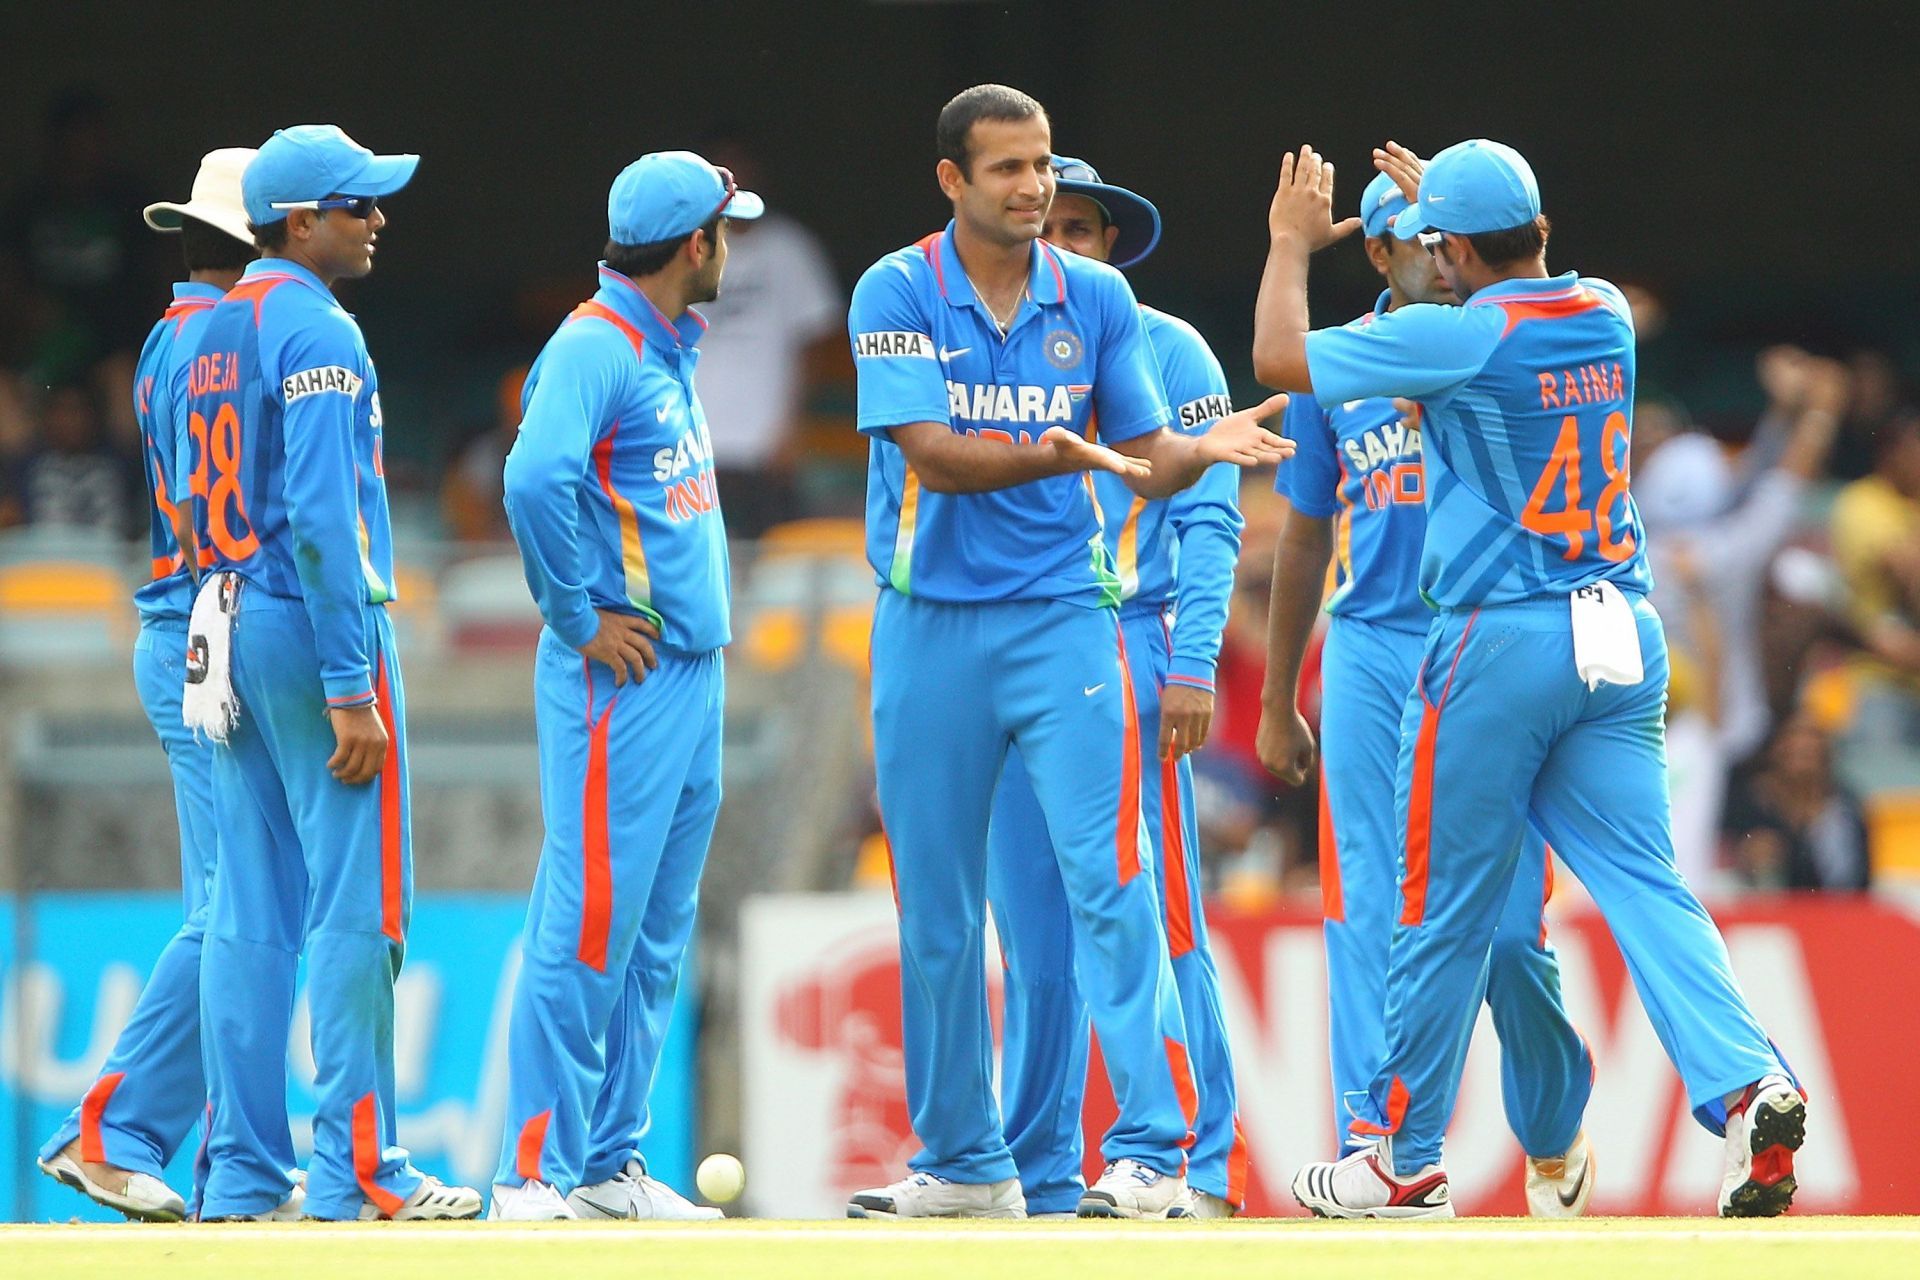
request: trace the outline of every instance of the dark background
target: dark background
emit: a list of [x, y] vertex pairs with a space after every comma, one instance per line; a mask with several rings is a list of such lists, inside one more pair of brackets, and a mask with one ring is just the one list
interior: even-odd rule
[[[1132, 273], [1140, 295], [1199, 322], [1244, 388], [1252, 298], [1264, 252], [1264, 210], [1281, 151], [1311, 141], [1341, 167], [1341, 208], [1357, 202], [1372, 145], [1390, 135], [1426, 153], [1467, 135], [1510, 141], [1533, 161], [1554, 226], [1553, 266], [1651, 285], [1665, 298], [1688, 355], [1677, 381], [1702, 417], [1757, 408], [1749, 356], [1763, 341], [1791, 340], [1836, 353], [1867, 343], [1891, 349], [1912, 378], [1920, 369], [1920, 331], [1909, 303], [1920, 281], [1913, 220], [1920, 211], [1920, 4], [1830, 2], [1404, 5], [855, 2], [466, 5], [443, 0], [403, 3], [0, 3], [0, 195], [13, 191], [35, 167], [43, 107], [62, 88], [86, 83], [110, 96], [127, 165], [161, 198], [184, 198], [199, 154], [217, 145], [257, 145], [279, 124], [333, 120], [372, 148], [423, 154], [416, 183], [392, 202], [377, 276], [348, 290], [388, 384], [432, 439], [489, 397], [498, 367], [529, 358], [569, 301], [590, 291], [610, 177], [642, 151], [691, 144], [729, 124], [762, 152], [768, 200], [819, 231], [848, 283], [874, 258], [942, 224], [947, 209], [933, 181], [933, 122], [943, 101], [968, 84], [997, 78], [1031, 91], [1051, 109], [1057, 145], [1157, 201], [1167, 224], [1160, 251]], [[1318, 264], [1317, 320], [1339, 321], [1368, 304], [1375, 286], [1355, 246], [1337, 247]]]

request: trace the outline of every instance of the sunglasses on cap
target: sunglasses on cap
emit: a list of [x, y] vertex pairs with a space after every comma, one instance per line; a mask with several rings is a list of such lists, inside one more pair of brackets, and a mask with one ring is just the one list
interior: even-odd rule
[[1439, 248], [1444, 242], [1445, 237], [1444, 233], [1433, 231], [1417, 232], [1415, 237], [1418, 244], [1425, 249], [1431, 255], [1436, 255]]
[[1051, 164], [1056, 179], [1074, 182], [1097, 183], [1101, 181], [1094, 169], [1082, 161], [1071, 161], [1065, 162], [1055, 159]]
[[370, 217], [377, 207], [377, 196], [335, 196], [321, 199], [283, 202], [271, 202], [270, 207], [275, 210], [309, 209], [313, 210], [344, 209], [351, 217], [363, 220]]
[[728, 168], [716, 165], [712, 167], [722, 180], [724, 187], [724, 193], [722, 199], [709, 216], [708, 221], [722, 213], [733, 200], [737, 192], [737, 184], [734, 176]]

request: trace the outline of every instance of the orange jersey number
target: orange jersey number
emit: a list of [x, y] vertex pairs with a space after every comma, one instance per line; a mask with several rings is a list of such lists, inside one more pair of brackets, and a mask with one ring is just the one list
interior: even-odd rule
[[[188, 428], [199, 449], [200, 464], [190, 479], [190, 491], [206, 499], [208, 536], [214, 549], [231, 562], [244, 561], [260, 548], [246, 513], [240, 478], [241, 434], [237, 411], [229, 401], [221, 404], [210, 428], [202, 414], [193, 411]], [[213, 480], [209, 487], [209, 465]], [[203, 551], [203, 560], [211, 559]], [[240, 533], [235, 532], [236, 520]]]
[[[1568, 542], [1563, 557], [1571, 562], [1584, 555], [1588, 534], [1594, 534], [1599, 554], [1613, 563], [1627, 559], [1637, 547], [1631, 529], [1614, 529], [1614, 510], [1627, 495], [1629, 483], [1628, 424], [1624, 413], [1616, 410], [1607, 416], [1601, 434], [1600, 465], [1606, 481], [1593, 508], [1582, 507], [1582, 455], [1577, 416], [1566, 415], [1547, 465], [1537, 481], [1521, 514], [1522, 526], [1541, 536], [1564, 536]], [[1545, 508], [1559, 490], [1559, 510], [1550, 511]]]

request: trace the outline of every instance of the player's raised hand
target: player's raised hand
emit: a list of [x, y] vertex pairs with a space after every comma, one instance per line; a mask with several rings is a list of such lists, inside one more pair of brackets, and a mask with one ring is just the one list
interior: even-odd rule
[[1373, 150], [1373, 161], [1376, 169], [1389, 175], [1409, 202], [1417, 201], [1419, 184], [1424, 171], [1424, 163], [1417, 154], [1396, 142], [1388, 141], [1381, 147]]
[[600, 662], [612, 668], [616, 686], [624, 686], [629, 676], [637, 683], [659, 665], [652, 642], [660, 637], [658, 628], [647, 618], [606, 610], [597, 610], [600, 625], [593, 639], [578, 648], [583, 657]]
[[380, 775], [391, 743], [376, 706], [370, 705], [329, 709], [329, 718], [336, 737], [336, 750], [326, 762], [326, 767], [335, 779], [346, 785], [363, 785]]
[[1358, 217], [1350, 217], [1336, 224], [1332, 220], [1334, 168], [1309, 146], [1302, 146], [1297, 154], [1289, 154], [1283, 158], [1279, 179], [1269, 211], [1269, 231], [1273, 239], [1294, 238], [1314, 252], [1336, 242], [1360, 228], [1362, 224]]
[[1039, 447], [1049, 450], [1054, 456], [1062, 474], [1087, 471], [1108, 471], [1127, 479], [1143, 479], [1152, 473], [1152, 465], [1148, 460], [1123, 454], [1106, 446], [1087, 440], [1061, 425], [1047, 428], [1037, 443]]
[[1209, 462], [1226, 462], [1245, 467], [1274, 465], [1291, 456], [1295, 450], [1294, 442], [1260, 425], [1262, 421], [1283, 411], [1289, 400], [1288, 394], [1280, 393], [1269, 397], [1259, 405], [1222, 416], [1198, 439], [1200, 449]]
[[1283, 710], [1263, 710], [1256, 734], [1256, 752], [1264, 767], [1277, 778], [1293, 786], [1302, 785], [1313, 767], [1317, 753], [1317, 743], [1311, 727], [1295, 707], [1290, 705]]

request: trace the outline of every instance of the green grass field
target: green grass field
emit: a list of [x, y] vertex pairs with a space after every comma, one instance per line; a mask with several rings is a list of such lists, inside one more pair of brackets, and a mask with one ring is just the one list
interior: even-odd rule
[[1807, 1277], [1830, 1280], [1920, 1274], [1920, 1218], [1807, 1218], [1736, 1224], [1710, 1219], [1618, 1219], [1547, 1225], [1505, 1218], [1397, 1226], [1293, 1220], [1201, 1224], [987, 1223], [730, 1222], [670, 1227], [639, 1224], [250, 1226], [0, 1226], [0, 1255], [6, 1275], [35, 1280], [100, 1277], [181, 1280], [334, 1278], [536, 1280], [541, 1277], [733, 1277], [840, 1280], [879, 1275], [914, 1280], [1044, 1280], [1072, 1276], [1294, 1276], [1319, 1280], [1404, 1274], [1494, 1280], [1620, 1280], [1672, 1276], [1701, 1280]]

